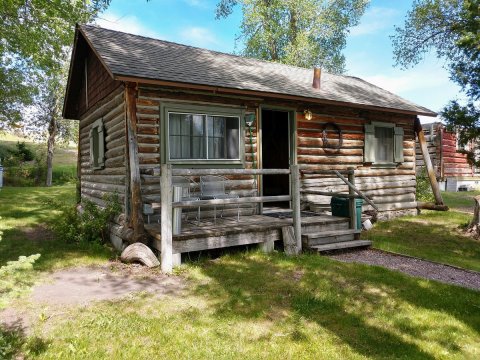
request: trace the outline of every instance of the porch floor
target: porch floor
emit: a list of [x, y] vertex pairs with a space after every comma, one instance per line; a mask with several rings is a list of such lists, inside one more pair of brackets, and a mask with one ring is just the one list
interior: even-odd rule
[[[173, 247], [174, 253], [178, 253], [249, 244], [262, 243], [269, 241], [276, 241], [282, 239], [282, 227], [291, 226], [293, 222], [291, 217], [288, 217], [287, 209], [282, 212], [273, 215], [259, 215], [241, 216], [238, 222], [236, 217], [231, 217], [217, 218], [216, 222], [212, 219], [204, 219], [198, 224], [196, 220], [182, 221], [182, 230], [181, 234], [173, 235]], [[348, 229], [349, 222], [348, 218], [330, 216], [328, 215], [314, 215], [308, 214], [308, 216], [302, 216], [301, 220], [302, 228], [302, 232], [307, 231], [330, 231], [335, 230]], [[152, 238], [154, 243], [154, 247], [160, 250], [161, 232], [160, 224], [157, 223], [145, 224], [146, 231]]]

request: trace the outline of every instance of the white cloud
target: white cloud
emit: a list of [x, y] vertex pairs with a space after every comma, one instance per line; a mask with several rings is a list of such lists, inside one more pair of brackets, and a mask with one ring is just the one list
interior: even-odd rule
[[188, 27], [180, 31], [179, 35], [180, 35], [182, 41], [191, 45], [199, 47], [209, 47], [216, 46], [220, 45], [220, 41], [212, 31], [206, 28], [202, 27], [198, 27], [192, 26], [193, 27]]
[[124, 16], [116, 14], [117, 13], [107, 11], [99, 16], [100, 17], [96, 20], [96, 24], [103, 28], [107, 28], [113, 30], [125, 32], [143, 36], [161, 39], [165, 39], [165, 37], [155, 31], [152, 30], [143, 25], [141, 21], [136, 16], [132, 15], [126, 15]]
[[360, 24], [354, 27], [350, 31], [350, 36], [359, 36], [372, 34], [380, 32], [382, 30], [392, 27], [393, 21], [398, 14], [398, 11], [394, 9], [379, 7], [372, 7], [366, 11], [361, 20]]

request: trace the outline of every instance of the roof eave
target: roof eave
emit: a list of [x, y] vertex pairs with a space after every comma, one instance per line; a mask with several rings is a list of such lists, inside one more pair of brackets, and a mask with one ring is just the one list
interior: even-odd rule
[[169, 86], [173, 87], [190, 89], [211, 91], [214, 93], [225, 93], [247, 95], [265, 96], [266, 97], [300, 101], [313, 103], [337, 105], [343, 106], [347, 105], [352, 107], [366, 109], [389, 112], [399, 113], [411, 115], [419, 115], [432, 117], [436, 117], [437, 113], [430, 111], [412, 111], [401, 109], [362, 104], [340, 101], [292, 95], [270, 92], [266, 92], [254, 90], [232, 88], [190, 83], [169, 81], [148, 78], [134, 77], [121, 74], [113, 74], [113, 79], [120, 81], [142, 83], [147, 84]]

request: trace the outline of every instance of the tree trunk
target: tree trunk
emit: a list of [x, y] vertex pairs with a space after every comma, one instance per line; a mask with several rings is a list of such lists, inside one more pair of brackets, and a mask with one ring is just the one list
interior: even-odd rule
[[467, 232], [468, 233], [476, 238], [480, 238], [480, 195], [473, 197], [475, 204], [473, 217], [468, 227]]
[[46, 186], [48, 187], [52, 186], [53, 161], [55, 142], [57, 127], [55, 116], [51, 116], [48, 128], [48, 132], [49, 134], [47, 144], [47, 169]]

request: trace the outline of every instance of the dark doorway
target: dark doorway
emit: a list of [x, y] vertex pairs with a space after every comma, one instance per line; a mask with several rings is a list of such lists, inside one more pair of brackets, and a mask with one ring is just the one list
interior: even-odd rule
[[[289, 128], [289, 119], [288, 112], [282, 111], [266, 110], [262, 110], [262, 167], [265, 169], [286, 169], [290, 167]], [[263, 175], [263, 196], [289, 195], [290, 191], [289, 180], [289, 175]], [[280, 202], [276, 203], [266, 203], [265, 206], [270, 207], [272, 206], [285, 208], [289, 208], [289, 202]]]

